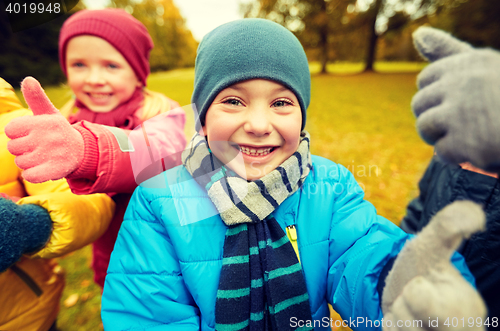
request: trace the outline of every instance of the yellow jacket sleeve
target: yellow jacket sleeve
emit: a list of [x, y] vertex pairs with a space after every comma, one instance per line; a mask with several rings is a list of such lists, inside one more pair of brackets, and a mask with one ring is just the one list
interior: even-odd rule
[[4, 80], [0, 78], [0, 114], [5, 113], [22, 108], [21, 104], [11, 85]]
[[104, 194], [76, 195], [71, 192], [66, 180], [62, 179], [57, 181], [51, 181], [39, 184], [34, 184], [24, 181], [26, 191], [30, 195], [19, 200], [18, 204], [36, 204], [46, 209], [49, 213], [53, 223], [53, 230], [49, 241], [42, 250], [32, 255], [32, 257], [47, 258], [51, 258], [61, 256], [83, 247], [91, 243], [101, 236], [107, 228], [114, 214], [115, 208], [115, 203], [108, 195]]

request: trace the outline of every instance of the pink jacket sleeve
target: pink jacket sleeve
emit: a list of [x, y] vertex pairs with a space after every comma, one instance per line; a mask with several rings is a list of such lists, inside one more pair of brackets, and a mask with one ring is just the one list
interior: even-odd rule
[[181, 164], [181, 155], [186, 143], [184, 132], [185, 116], [184, 110], [179, 107], [158, 115], [144, 122], [134, 130], [126, 130], [82, 121], [73, 125], [83, 136], [85, 143], [85, 155], [81, 167], [67, 178], [72, 191], [77, 194], [104, 193], [132, 193], [137, 186], [144, 181], [168, 169]]

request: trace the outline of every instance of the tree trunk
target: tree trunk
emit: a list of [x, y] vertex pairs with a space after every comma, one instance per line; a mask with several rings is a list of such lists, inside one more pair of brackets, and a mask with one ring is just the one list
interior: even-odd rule
[[368, 9], [371, 13], [369, 20], [369, 27], [368, 46], [364, 72], [368, 72], [373, 71], [373, 66], [375, 59], [376, 48], [378, 36], [376, 32], [376, 28], [375, 26], [378, 14], [382, 6], [383, 0], [377, 0], [372, 8]]
[[321, 48], [321, 73], [326, 75], [327, 71], [328, 53], [328, 38], [327, 27], [323, 26], [321, 30], [320, 40]]
[[328, 20], [327, 11], [326, 0], [321, 0], [320, 15], [319, 14], [320, 30], [319, 29], [320, 37], [320, 49], [321, 55], [320, 53], [321, 69], [321, 74], [327, 74], [328, 52]]

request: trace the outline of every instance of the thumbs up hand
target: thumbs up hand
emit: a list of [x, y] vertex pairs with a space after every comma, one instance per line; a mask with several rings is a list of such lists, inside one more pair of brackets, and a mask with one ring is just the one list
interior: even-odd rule
[[[476, 325], [476, 318], [480, 317], [484, 322], [486, 314], [486, 307], [478, 292], [468, 283], [450, 261], [451, 256], [461, 243], [463, 239], [471, 236], [474, 232], [484, 229], [486, 221], [484, 213], [479, 205], [470, 201], [456, 201], [443, 209], [434, 216], [428, 225], [412, 240], [407, 243], [397, 257], [392, 269], [387, 276], [382, 298], [382, 308], [384, 315], [384, 331], [393, 330], [439, 330], [460, 329], [464, 326], [470, 326], [470, 317], [474, 320], [474, 330], [484, 330], [482, 323]], [[457, 318], [460, 322], [458, 327], [452, 327]], [[421, 321], [420, 325], [413, 321]]]
[[31, 77], [26, 77], [21, 84], [21, 90], [26, 101], [34, 116], [21, 117], [13, 120], [5, 127], [5, 133], [11, 140], [7, 147], [10, 153], [16, 156], [15, 163], [24, 170], [23, 177], [30, 182], [39, 183], [49, 180], [54, 180], [62, 178], [70, 174], [78, 168], [82, 161], [84, 153], [84, 142], [80, 133], [70, 125], [66, 118], [60, 114], [50, 101], [37, 80]]
[[422, 56], [433, 62], [419, 74], [416, 82], [420, 91], [412, 99], [412, 108], [417, 118], [417, 128], [424, 141], [435, 146], [436, 153], [444, 160], [453, 163], [470, 162], [476, 166], [488, 171], [496, 172], [500, 171], [500, 53], [491, 49], [476, 49], [442, 31], [427, 27], [421, 27], [413, 33], [415, 46]]

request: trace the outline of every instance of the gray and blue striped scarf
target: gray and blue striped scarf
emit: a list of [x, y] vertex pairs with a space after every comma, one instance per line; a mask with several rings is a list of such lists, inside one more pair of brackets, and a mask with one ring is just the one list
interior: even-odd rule
[[222, 219], [228, 227], [224, 244], [222, 267], [217, 295], [215, 317], [217, 331], [236, 330], [292, 330], [290, 319], [294, 316], [298, 320], [312, 320], [307, 290], [301, 267], [294, 250], [285, 233], [272, 214], [279, 205], [301, 187], [312, 166], [309, 148], [309, 135], [303, 131], [299, 146], [296, 152], [270, 173], [257, 180], [248, 182], [230, 170], [212, 154], [204, 137], [196, 134], [182, 155], [183, 164], [196, 181], [207, 190], [209, 196], [219, 212]]

